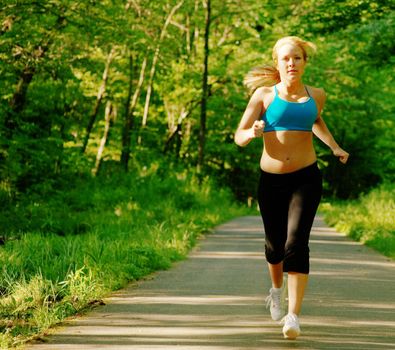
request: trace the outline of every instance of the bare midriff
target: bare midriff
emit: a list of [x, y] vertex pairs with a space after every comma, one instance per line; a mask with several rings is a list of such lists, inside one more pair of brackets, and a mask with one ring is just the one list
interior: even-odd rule
[[306, 131], [290, 131], [272, 131], [264, 133], [264, 146], [260, 164], [262, 170], [271, 173], [288, 173], [293, 172], [313, 164], [316, 160], [316, 154], [313, 145], [313, 137], [312, 132]]

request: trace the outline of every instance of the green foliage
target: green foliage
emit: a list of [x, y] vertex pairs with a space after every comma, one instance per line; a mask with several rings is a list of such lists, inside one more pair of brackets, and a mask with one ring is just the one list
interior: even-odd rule
[[[324, 115], [336, 138], [351, 154], [350, 163], [343, 169], [338, 165], [336, 166], [333, 158], [324, 158], [328, 163], [327, 172], [333, 193], [341, 197], [357, 196], [378, 183], [386, 179], [393, 181], [393, 161], [383, 161], [388, 158], [391, 153], [390, 148], [394, 147], [394, 135], [392, 126], [395, 122], [395, 105], [392, 91], [390, 87], [393, 83], [393, 78], [390, 73], [394, 52], [387, 43], [395, 38], [395, 33], [393, 29], [394, 11], [387, 15], [383, 15], [380, 19], [357, 27], [352, 26], [345, 30], [341, 34], [347, 45], [341, 43], [340, 33], [333, 36], [332, 42], [322, 46], [324, 50], [317, 58], [326, 62], [328, 66], [327, 72], [324, 76], [318, 69], [313, 72], [318, 81], [322, 81], [328, 94], [328, 102]], [[372, 27], [385, 29], [386, 35], [374, 45], [375, 35]], [[359, 36], [355, 37], [355, 31], [359, 31], [363, 39]], [[379, 58], [386, 55], [386, 61]], [[376, 67], [380, 60], [380, 68]], [[333, 61], [338, 63], [333, 67]]]
[[[73, 176], [93, 163], [103, 131], [104, 103], [111, 101], [116, 111], [103, 157], [106, 161], [118, 161], [122, 148], [122, 135], [126, 117], [131, 119], [131, 166], [137, 166], [133, 161], [144, 162], [147, 167], [163, 150], [169, 162], [176, 162], [187, 167], [197, 164], [203, 51], [204, 8], [201, 3], [185, 2], [174, 14], [172, 20], [163, 33], [165, 20], [178, 1], [173, 0], [157, 3], [109, 1], [79, 3], [57, 0], [44, 3], [24, 1], [10, 2], [1, 9], [3, 24], [0, 40], [0, 65], [2, 97], [0, 101], [0, 150], [1, 200], [6, 202], [22, 196], [28, 191], [56, 190], [58, 176]], [[271, 61], [271, 47], [279, 36], [293, 34], [308, 38], [318, 45], [318, 53], [307, 69], [306, 82], [312, 85], [324, 87], [328, 96], [324, 117], [339, 143], [351, 153], [350, 163], [343, 168], [324, 145], [317, 145], [321, 166], [324, 170], [326, 195], [352, 198], [384, 180], [391, 181], [394, 173], [394, 162], [392, 158], [394, 111], [392, 65], [394, 58], [394, 7], [391, 1], [319, 1], [312, 6], [311, 2], [278, 1], [275, 10], [270, 2], [232, 1], [213, 3], [210, 42], [208, 115], [205, 151], [205, 174], [219, 178], [221, 182], [230, 186], [240, 199], [255, 195], [255, 177], [261, 145], [257, 142], [242, 150], [233, 145], [233, 135], [248, 100], [247, 94], [241, 83], [244, 75], [252, 66]], [[103, 81], [103, 70], [111, 48], [115, 51], [85, 157], [77, 157]], [[155, 70], [147, 127], [141, 128], [151, 68]], [[142, 75], [143, 82], [133, 110], [126, 110], [129, 85], [133, 96]], [[151, 66], [157, 53], [159, 58], [155, 67]], [[148, 62], [143, 73], [143, 62]]]
[[302, 14], [298, 20], [298, 22], [305, 25], [307, 33], [313, 33], [326, 34], [340, 31], [347, 28], [351, 25], [358, 25], [379, 19], [390, 11], [394, 9], [394, 5], [393, 1], [389, 0], [372, 1], [366, 0], [322, 0], [314, 3], [314, 6], [311, 6], [309, 1], [303, 1], [303, 10]]
[[[3, 227], [8, 227], [8, 239], [5, 245], [0, 247], [0, 264], [2, 271], [0, 281], [0, 308], [2, 337], [10, 342], [18, 341], [11, 337], [24, 333], [24, 338], [38, 332], [85, 308], [91, 303], [101, 299], [107, 292], [123, 287], [127, 282], [139, 279], [155, 270], [168, 268], [172, 262], [183, 258], [195, 243], [198, 236], [215, 225], [237, 215], [241, 215], [247, 211], [235, 205], [229, 192], [220, 188], [207, 178], [202, 185], [187, 171], [178, 171], [167, 166], [166, 173], [171, 172], [172, 176], [160, 176], [161, 168], [147, 169], [142, 175], [116, 173], [109, 169], [103, 176], [89, 180], [82, 179], [67, 183], [68, 191], [59, 191], [43, 199], [36, 195], [30, 196], [30, 207], [27, 199], [19, 204], [12, 215], [2, 216]], [[14, 218], [30, 213], [28, 219], [18, 223]]]
[[395, 259], [395, 185], [387, 183], [382, 185], [366, 194], [361, 196], [358, 200], [343, 202], [336, 201], [331, 203], [324, 203], [321, 207], [325, 215], [326, 221], [340, 231], [345, 233], [354, 239], [359, 241], [375, 249], [389, 257]]
[[[91, 1], [53, 0], [49, 1], [11, 0], [0, 8], [0, 197], [0, 242], [8, 242], [0, 250], [3, 271], [0, 289], [4, 310], [2, 345], [13, 335], [40, 330], [77, 311], [106, 291], [119, 287], [156, 269], [168, 267], [171, 261], [183, 257], [200, 232], [238, 212], [230, 203], [232, 197], [223, 187], [230, 188], [241, 202], [255, 197], [262, 143], [257, 139], [244, 149], [233, 143], [233, 135], [249, 97], [241, 81], [251, 67], [271, 62], [271, 49], [277, 38], [286, 35], [297, 35], [317, 43], [318, 53], [307, 66], [305, 83], [325, 88], [328, 98], [323, 116], [336, 139], [352, 155], [346, 167], [340, 164], [327, 147], [317, 142], [316, 149], [324, 176], [325, 194], [330, 197], [356, 198], [379, 184], [394, 182], [395, 114], [393, 65], [395, 42], [393, 1], [346, 0], [340, 1], [302, 1], [280, 0], [275, 2], [246, 0], [212, 2], [209, 44], [209, 84], [203, 170], [198, 181], [193, 176], [198, 157], [204, 50], [205, 7], [202, 1], [184, 1], [165, 27], [165, 21], [180, 0], [146, 1]], [[385, 185], [347, 206], [339, 203], [340, 209], [350, 213], [355, 203], [361, 212], [349, 232], [371, 244], [392, 246], [391, 225], [381, 217], [392, 200], [393, 187]], [[92, 179], [89, 174], [94, 165], [104, 131], [104, 113], [107, 102], [112, 102], [113, 112], [98, 178]], [[130, 175], [119, 169], [125, 126], [130, 121]], [[86, 153], [80, 154], [91, 116], [95, 116]], [[152, 91], [149, 108], [146, 103], [149, 87]], [[148, 110], [147, 125], [142, 126], [144, 112]], [[330, 208], [340, 218], [337, 204]], [[370, 202], [377, 203], [379, 209], [369, 207]], [[369, 215], [371, 225], [361, 219]]]

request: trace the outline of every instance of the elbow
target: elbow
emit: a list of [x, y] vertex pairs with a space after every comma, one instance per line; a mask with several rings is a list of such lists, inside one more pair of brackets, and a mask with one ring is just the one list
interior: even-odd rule
[[244, 141], [243, 143], [240, 137], [240, 134], [239, 136], [237, 131], [234, 136], [234, 141], [237, 146], [244, 147], [245, 145]]
[[235, 139], [235, 144], [240, 147], [243, 147], [244, 145], [236, 140]]
[[247, 146], [248, 142], [237, 141], [235, 140], [236, 145], [240, 147], [244, 147]]

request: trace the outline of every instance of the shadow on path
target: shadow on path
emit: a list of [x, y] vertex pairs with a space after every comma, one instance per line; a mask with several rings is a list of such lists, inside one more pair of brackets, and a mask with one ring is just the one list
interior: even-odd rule
[[31, 345], [27, 349], [37, 350], [76, 349], [168, 349], [197, 350], [271, 349], [356, 349], [360, 350], [395, 349], [395, 264], [372, 250], [348, 239], [325, 225], [319, 217], [315, 221], [310, 242], [311, 256], [311, 275], [301, 318], [302, 336], [295, 341], [283, 340], [279, 323], [271, 320], [268, 312], [264, 307], [264, 299], [270, 287], [264, 256], [264, 239], [260, 217], [242, 217], [220, 226], [211, 234], [202, 239], [186, 261], [175, 264], [172, 269], [155, 274], [152, 279], [132, 284], [106, 300], [107, 305], [96, 309], [88, 315], [69, 322], [48, 339], [47, 343]]

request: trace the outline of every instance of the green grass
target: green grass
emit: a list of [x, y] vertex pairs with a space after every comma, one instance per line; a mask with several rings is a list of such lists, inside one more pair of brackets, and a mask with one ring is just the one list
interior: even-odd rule
[[[139, 279], [156, 270], [169, 268], [172, 262], [184, 258], [200, 234], [210, 230], [214, 226], [233, 217], [245, 214], [249, 211], [237, 205], [228, 191], [219, 188], [208, 180], [199, 185], [194, 177], [185, 172], [173, 174], [166, 178], [147, 172], [143, 176], [139, 174], [105, 176], [95, 179], [81, 179], [45, 199], [38, 196], [32, 196], [4, 212], [1, 218], [3, 225], [8, 223], [8, 229], [4, 231], [7, 241], [0, 249], [0, 265], [2, 270], [0, 278], [0, 347], [5, 348], [16, 347], [35, 335], [43, 333], [50, 327], [98, 302], [111, 291], [121, 288], [131, 281]], [[19, 217], [19, 221], [12, 220]]]
[[363, 243], [375, 249], [381, 253], [395, 260], [395, 184], [384, 184], [368, 193], [353, 201], [336, 201], [329, 203], [322, 203], [321, 209], [324, 213], [326, 221], [340, 231], [345, 233], [354, 239]]

